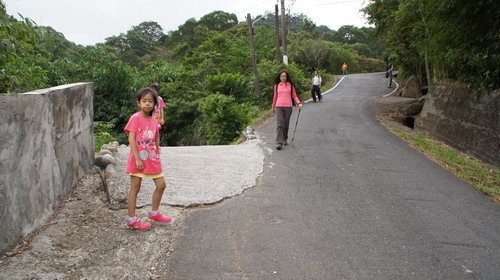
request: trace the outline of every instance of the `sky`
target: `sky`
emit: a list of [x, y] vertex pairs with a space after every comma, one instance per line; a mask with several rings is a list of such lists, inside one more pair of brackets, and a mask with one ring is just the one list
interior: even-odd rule
[[[281, 6], [278, 0], [140, 0], [2, 0], [6, 7], [8, 14], [20, 19], [19, 14], [32, 20], [37, 24], [43, 26], [49, 26], [61, 33], [69, 40], [77, 44], [86, 45], [92, 45], [105, 42], [106, 38], [124, 33], [143, 22], [148, 21], [155, 21], [163, 28], [164, 34], [176, 30], [190, 18], [198, 20], [203, 16], [217, 10], [235, 14], [240, 22], [246, 21], [246, 16], [249, 12], [253, 18], [270, 12], [274, 13], [275, 5]], [[290, 10], [291, 14], [304, 14], [312, 20], [317, 26], [324, 25], [335, 31], [343, 25], [368, 26], [362, 14], [359, 10], [366, 5], [367, 0], [285, 0], [285, 8]]]

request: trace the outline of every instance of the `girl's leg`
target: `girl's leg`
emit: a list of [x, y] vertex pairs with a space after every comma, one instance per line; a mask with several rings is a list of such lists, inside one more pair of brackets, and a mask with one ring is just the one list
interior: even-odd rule
[[154, 180], [156, 186], [155, 190], [153, 194], [152, 203], [152, 211], [158, 211], [163, 194], [164, 191], [166, 187], [166, 183], [164, 177], [160, 177], [155, 179]]
[[131, 178], [131, 187], [130, 187], [127, 199], [128, 212], [128, 216], [131, 217], [135, 217], [136, 206], [136, 202], [138, 193], [140, 190], [141, 186], [142, 178], [134, 176], [130, 176]]

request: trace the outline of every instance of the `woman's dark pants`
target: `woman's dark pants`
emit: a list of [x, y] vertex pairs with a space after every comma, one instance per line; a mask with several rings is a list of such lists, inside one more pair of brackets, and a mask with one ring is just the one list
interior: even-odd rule
[[292, 107], [276, 107], [277, 129], [277, 136], [276, 143], [279, 144], [285, 144], [288, 138], [289, 123], [292, 112]]

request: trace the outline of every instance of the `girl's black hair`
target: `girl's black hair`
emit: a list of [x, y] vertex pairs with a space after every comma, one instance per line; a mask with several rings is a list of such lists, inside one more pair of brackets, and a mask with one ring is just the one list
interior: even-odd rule
[[161, 90], [160, 84], [155, 82], [156, 83], [149, 84], [151, 85], [147, 86], [153, 89], [157, 92], [158, 96], [160, 94]]
[[[157, 94], [156, 90], [150, 87], [146, 87], [138, 91], [137, 96], [137, 101], [140, 102], [140, 101], [145, 95], [150, 94], [153, 96], [154, 104], [154, 109], [157, 105], [158, 101]], [[151, 117], [153, 114], [154, 110], [151, 110], [149, 114]]]

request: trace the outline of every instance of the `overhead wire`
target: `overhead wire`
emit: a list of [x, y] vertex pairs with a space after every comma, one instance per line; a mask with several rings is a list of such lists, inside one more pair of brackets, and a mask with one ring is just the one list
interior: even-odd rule
[[250, 7], [245, 9], [238, 13], [241, 14], [250, 10], [253, 9], [253, 8], [263, 4], [269, 1], [267, 0], [268, 1], [263, 1]]

